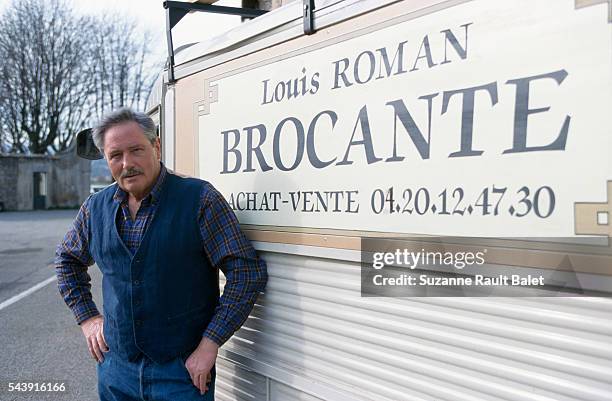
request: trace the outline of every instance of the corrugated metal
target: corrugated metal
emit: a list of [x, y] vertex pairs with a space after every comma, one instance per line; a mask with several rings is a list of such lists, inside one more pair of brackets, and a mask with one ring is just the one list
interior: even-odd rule
[[277, 382], [272, 382], [270, 389], [270, 400], [284, 400], [307, 401], [321, 401], [321, 399], [309, 395], [299, 391], [295, 389]]
[[216, 392], [216, 399], [220, 401], [229, 400], [237, 400], [241, 401], [248, 400], [266, 400], [267, 388], [267, 380], [265, 376], [253, 372], [221, 358], [218, 359], [217, 366], [217, 374], [215, 390]]
[[[318, 258], [314, 249], [311, 256], [300, 256], [287, 244], [286, 252], [261, 252], [268, 263], [270, 277], [267, 289], [245, 325], [222, 349], [221, 356], [236, 360], [236, 355], [241, 356], [239, 363], [257, 372], [237, 376], [259, 379], [253, 386], [218, 386], [219, 399], [290, 400], [303, 396], [288, 396], [288, 390], [271, 390], [278, 381], [291, 388], [291, 394], [305, 393], [321, 399], [390, 400], [612, 400], [612, 299], [601, 298], [361, 298], [360, 293], [360, 264], [356, 261], [333, 259], [334, 250], [322, 250]], [[219, 367], [228, 383], [233, 363], [225, 362]], [[239, 398], [241, 392], [256, 386], [259, 394], [250, 398]], [[347, 396], [330, 396], [329, 388]], [[270, 378], [267, 387], [261, 383], [262, 376]]]

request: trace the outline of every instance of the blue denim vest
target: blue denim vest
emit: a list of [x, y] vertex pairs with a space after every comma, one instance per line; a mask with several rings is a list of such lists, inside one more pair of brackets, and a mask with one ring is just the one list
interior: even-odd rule
[[111, 186], [91, 197], [89, 223], [89, 251], [103, 274], [104, 332], [106, 341], [111, 351], [126, 359], [135, 360], [142, 352], [154, 361], [162, 363], [196, 348], [214, 312], [219, 298], [218, 271], [211, 266], [202, 246], [202, 241], [197, 219], [202, 181], [191, 178], [184, 178], [169, 173], [165, 179], [155, 214], [146, 231], [138, 249], [133, 256], [120, 238], [115, 221], [120, 204], [112, 199], [117, 185]]

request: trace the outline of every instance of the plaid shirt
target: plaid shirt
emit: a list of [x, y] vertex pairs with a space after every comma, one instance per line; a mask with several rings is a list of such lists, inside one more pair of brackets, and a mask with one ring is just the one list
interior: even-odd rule
[[[222, 270], [226, 278], [226, 284], [215, 313], [203, 335], [220, 345], [226, 342], [247, 318], [260, 291], [264, 289], [267, 279], [267, 271], [265, 262], [257, 257], [256, 252], [241, 230], [237, 219], [222, 195], [209, 183], [202, 181], [198, 219], [202, 240], [202, 247], [212, 266], [217, 267]], [[55, 262], [59, 290], [65, 302], [71, 309], [79, 325], [87, 319], [100, 314], [92, 299], [90, 279], [87, 269], [94, 261], [89, 251], [88, 236], [88, 222], [90, 198], [88, 198], [81, 207], [74, 221], [73, 225], [57, 248]], [[135, 253], [155, 213], [167, 170], [162, 162], [159, 176], [152, 190], [142, 201], [136, 216], [132, 221], [128, 205], [128, 194], [117, 185], [113, 199], [121, 204], [121, 214], [117, 213], [116, 224], [121, 238], [131, 252]]]

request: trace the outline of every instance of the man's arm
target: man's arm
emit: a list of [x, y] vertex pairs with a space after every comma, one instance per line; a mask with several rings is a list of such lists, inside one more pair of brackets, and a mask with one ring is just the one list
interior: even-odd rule
[[100, 362], [103, 360], [102, 352], [109, 351], [103, 336], [103, 319], [93, 301], [91, 293], [91, 279], [86, 269], [94, 263], [90, 253], [88, 240], [89, 202], [89, 197], [81, 207], [74, 221], [72, 226], [56, 249], [55, 266], [59, 290], [65, 302], [72, 311], [86, 338], [89, 351], [93, 358]]
[[226, 280], [224, 290], [214, 315], [203, 335], [220, 346], [227, 341], [236, 330], [244, 323], [252, 309], [258, 294], [264, 290], [267, 280], [267, 267], [265, 261], [259, 258], [250, 242], [240, 228], [238, 220], [222, 195], [211, 184], [205, 184], [202, 193], [201, 212], [199, 220], [204, 249], [213, 267], [217, 267], [224, 273]]
[[54, 262], [57, 278], [59, 291], [65, 302], [72, 311], [78, 324], [92, 317], [100, 315], [96, 306], [92, 299], [90, 283], [91, 279], [87, 271], [88, 267], [94, 263], [89, 251], [88, 237], [89, 203], [89, 197], [81, 207], [71, 227], [57, 248]]
[[202, 187], [200, 211], [198, 220], [202, 237], [203, 248], [212, 266], [223, 271], [226, 278], [226, 284], [218, 305], [198, 347], [187, 360], [185, 365], [190, 374], [193, 383], [203, 393], [208, 390], [208, 383], [211, 379], [210, 371], [215, 362], [218, 350], [244, 322], [252, 309], [258, 295], [265, 287], [267, 280], [267, 268], [265, 262], [258, 257], [254, 249], [240, 228], [237, 218], [221, 194], [211, 185], [207, 183]]

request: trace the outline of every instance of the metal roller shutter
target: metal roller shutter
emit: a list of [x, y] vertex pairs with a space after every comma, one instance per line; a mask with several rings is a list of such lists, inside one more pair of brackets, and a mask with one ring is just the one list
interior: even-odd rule
[[[219, 399], [280, 400], [310, 400], [309, 396], [327, 400], [351, 399], [356, 400], [607, 400], [612, 399], [612, 300], [605, 298], [361, 298], [360, 293], [360, 266], [355, 252], [352, 260], [332, 258], [334, 254], [346, 255], [346, 251], [318, 250], [313, 247], [305, 252], [312, 256], [299, 255], [290, 245], [277, 245], [274, 252], [261, 252], [269, 267], [269, 283], [245, 326], [223, 347], [221, 353]], [[245, 368], [251, 371], [240, 370], [240, 383], [230, 386], [235, 370]], [[285, 247], [288, 253], [277, 252]]]

